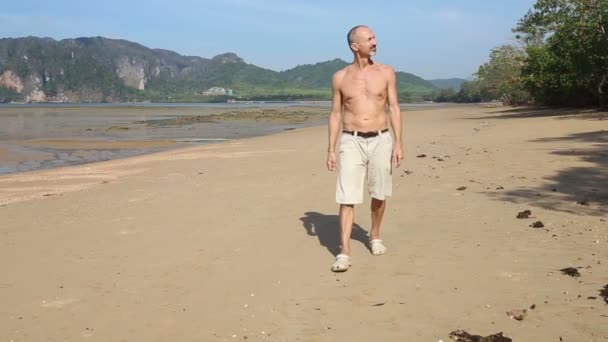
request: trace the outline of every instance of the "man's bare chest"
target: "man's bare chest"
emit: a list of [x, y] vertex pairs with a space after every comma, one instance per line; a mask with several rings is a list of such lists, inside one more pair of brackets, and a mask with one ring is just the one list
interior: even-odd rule
[[381, 76], [376, 74], [377, 75], [365, 75], [367, 76], [350, 75], [343, 80], [341, 91], [343, 96], [346, 101], [350, 99], [363, 97], [368, 98], [384, 98], [387, 93], [387, 82]]

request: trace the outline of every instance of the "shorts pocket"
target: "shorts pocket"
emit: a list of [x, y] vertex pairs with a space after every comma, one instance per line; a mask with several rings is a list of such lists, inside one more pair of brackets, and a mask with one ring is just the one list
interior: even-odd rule
[[339, 153], [343, 153], [344, 151], [356, 149], [355, 142], [352, 138], [353, 137], [348, 135], [345, 134], [341, 135], [339, 149], [338, 148]]

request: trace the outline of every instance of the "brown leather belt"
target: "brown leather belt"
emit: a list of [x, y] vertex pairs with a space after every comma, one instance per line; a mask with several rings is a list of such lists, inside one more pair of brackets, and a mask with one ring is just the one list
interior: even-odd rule
[[346, 134], [347, 134], [364, 138], [368, 138], [375, 137], [382, 133], [388, 132], [388, 128], [385, 129], [380, 131], [361, 132], [359, 131], [353, 131], [343, 130], [342, 132]]

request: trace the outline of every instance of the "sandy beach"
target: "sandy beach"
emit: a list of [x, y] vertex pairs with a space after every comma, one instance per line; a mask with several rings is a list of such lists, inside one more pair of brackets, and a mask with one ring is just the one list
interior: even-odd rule
[[[431, 341], [450, 341], [450, 333], [459, 329], [483, 337], [501, 332], [514, 341], [608, 341], [608, 113], [485, 106], [481, 105], [404, 112], [405, 164], [394, 172], [394, 197], [389, 200], [381, 234], [389, 250], [385, 256], [372, 256], [365, 243], [370, 225], [369, 200], [356, 208], [351, 270], [337, 275], [329, 270], [338, 249], [338, 216], [334, 201], [335, 175], [325, 169], [326, 126], [284, 128], [274, 134], [96, 163], [0, 176], [0, 341]], [[529, 218], [515, 217], [529, 209]], [[44, 144], [62, 144], [50, 138]]]

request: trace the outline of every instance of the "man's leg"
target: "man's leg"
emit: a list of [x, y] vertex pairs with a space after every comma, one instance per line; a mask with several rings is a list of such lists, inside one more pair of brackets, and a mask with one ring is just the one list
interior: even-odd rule
[[340, 141], [340, 148], [336, 195], [336, 202], [340, 204], [339, 214], [340, 220], [340, 231], [341, 253], [336, 256], [336, 260], [332, 266], [332, 271], [337, 272], [343, 272], [349, 269], [351, 265], [350, 256], [350, 240], [353, 226], [354, 216], [354, 205], [363, 202], [363, 184], [366, 170], [360, 145], [356, 138], [352, 136], [343, 134]]
[[343, 272], [349, 269], [351, 265], [350, 256], [350, 238], [352, 230], [354, 215], [354, 205], [345, 204], [341, 204], [339, 209], [340, 223], [340, 227], [341, 253], [336, 256], [336, 260], [331, 267], [332, 271], [337, 272]]
[[391, 159], [393, 147], [392, 136], [388, 133], [382, 133], [374, 142], [376, 145], [368, 166], [369, 191], [372, 198], [371, 205], [371, 209], [372, 227], [370, 233], [370, 248], [373, 255], [380, 255], [387, 252], [386, 247], [380, 239], [380, 229], [386, 205], [386, 197], [392, 196], [392, 170]]
[[386, 205], [386, 200], [379, 200], [375, 198], [372, 198], [371, 205], [371, 217], [372, 225], [370, 233], [370, 240], [380, 239], [380, 228], [382, 221]]
[[386, 205], [386, 201], [377, 199], [372, 197], [371, 207], [372, 227], [370, 234], [370, 248], [373, 255], [381, 255], [386, 253], [387, 249], [380, 238], [380, 228], [382, 221]]
[[354, 205], [341, 204], [339, 209], [340, 223], [341, 233], [340, 231], [341, 245], [341, 254], [350, 255], [350, 242], [353, 224], [354, 218]]

